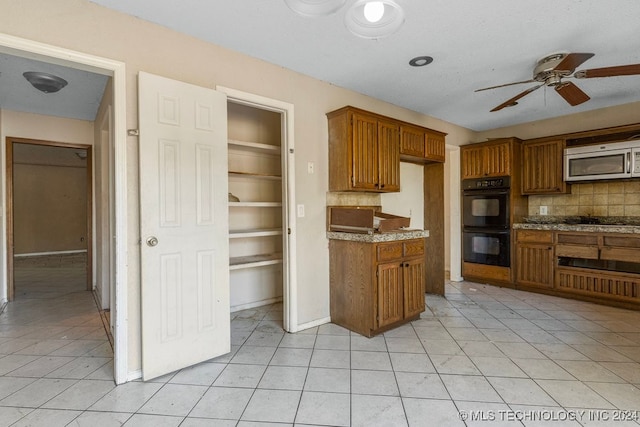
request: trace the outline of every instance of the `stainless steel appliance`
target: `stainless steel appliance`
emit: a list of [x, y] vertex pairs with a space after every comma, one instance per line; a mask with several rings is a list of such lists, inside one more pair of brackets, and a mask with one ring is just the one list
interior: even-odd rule
[[608, 179], [619, 179], [640, 177], [640, 140], [633, 140], [624, 142], [565, 148], [564, 154], [565, 181], [569, 182], [578, 181], [588, 181]]
[[510, 177], [488, 178], [462, 180], [463, 249], [463, 258], [464, 262], [509, 267], [510, 265], [510, 215], [509, 211], [510, 199]]

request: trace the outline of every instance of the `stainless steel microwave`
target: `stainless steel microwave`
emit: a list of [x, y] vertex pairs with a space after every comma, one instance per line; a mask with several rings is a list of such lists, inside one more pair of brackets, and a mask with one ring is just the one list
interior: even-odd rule
[[619, 179], [640, 177], [640, 139], [622, 142], [565, 148], [564, 153], [564, 177], [566, 182]]

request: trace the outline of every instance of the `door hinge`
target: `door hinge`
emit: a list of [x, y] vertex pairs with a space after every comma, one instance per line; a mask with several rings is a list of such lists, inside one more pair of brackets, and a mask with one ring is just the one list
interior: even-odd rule
[[287, 228], [287, 234], [290, 235], [291, 233], [291, 228]]
[[294, 153], [294, 149], [292, 148], [290, 148], [289, 151], [290, 154], [293, 154]]

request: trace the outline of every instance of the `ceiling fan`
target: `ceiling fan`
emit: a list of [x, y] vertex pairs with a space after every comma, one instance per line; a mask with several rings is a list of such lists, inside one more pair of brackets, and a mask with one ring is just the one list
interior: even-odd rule
[[640, 75], [640, 64], [633, 64], [575, 71], [576, 68], [592, 57], [594, 53], [555, 53], [539, 60], [533, 71], [533, 79], [510, 83], [479, 89], [476, 92], [513, 85], [537, 82], [541, 83], [522, 92], [489, 111], [494, 112], [507, 107], [516, 106], [518, 100], [545, 85], [554, 88], [557, 93], [571, 105], [575, 106], [587, 101], [591, 98], [572, 82], [563, 82], [562, 78], [574, 78], [578, 79], [630, 75]]

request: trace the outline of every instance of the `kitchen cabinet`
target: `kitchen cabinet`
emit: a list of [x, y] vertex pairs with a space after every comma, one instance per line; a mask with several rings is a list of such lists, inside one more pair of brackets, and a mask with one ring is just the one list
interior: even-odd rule
[[551, 231], [526, 230], [516, 230], [516, 272], [515, 276], [517, 285], [530, 286], [549, 288], [553, 288], [553, 235]]
[[446, 147], [445, 146], [445, 136], [446, 134], [421, 127], [405, 123], [400, 125], [400, 150], [401, 160], [415, 163], [438, 162], [445, 162]]
[[360, 191], [383, 192], [400, 192], [400, 135], [399, 124], [389, 119], [351, 107], [345, 107], [339, 110], [327, 114], [329, 130], [329, 191]]
[[516, 138], [508, 138], [467, 145], [461, 147], [461, 171], [462, 179], [475, 178], [505, 176], [509, 176], [512, 172], [512, 143]]
[[424, 238], [372, 243], [368, 242], [341, 240], [330, 240], [330, 309], [332, 322], [365, 336], [369, 337], [399, 325], [418, 318], [425, 309], [425, 283]]
[[522, 194], [557, 194], [566, 193], [569, 187], [565, 182], [563, 178], [563, 154], [565, 146], [564, 138], [563, 139], [531, 140], [523, 142], [522, 149], [522, 161], [523, 165], [522, 176]]
[[557, 265], [555, 273], [556, 288], [561, 291], [592, 298], [612, 300], [627, 303], [640, 304], [640, 259], [637, 254], [640, 250], [640, 235], [574, 232], [556, 232], [556, 249]]

